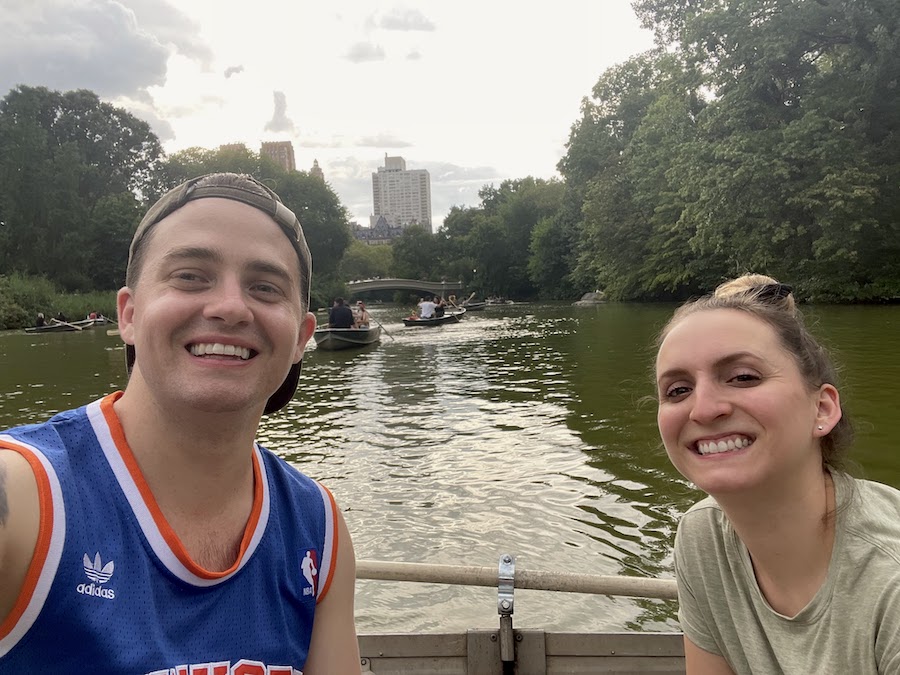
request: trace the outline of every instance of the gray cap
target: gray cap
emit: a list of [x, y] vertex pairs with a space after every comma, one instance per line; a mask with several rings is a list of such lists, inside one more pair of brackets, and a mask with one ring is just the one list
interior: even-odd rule
[[[190, 201], [205, 198], [224, 198], [244, 203], [267, 213], [284, 233], [294, 248], [300, 264], [300, 298], [308, 308], [312, 267], [311, 256], [299, 221], [293, 212], [284, 205], [276, 193], [259, 181], [248, 175], [229, 173], [212, 173], [186, 181], [163, 195], [148, 211], [139, 224], [130, 245], [126, 279], [131, 283], [135, 265], [139, 265], [141, 248], [155, 225]], [[281, 409], [292, 399], [298, 385], [301, 361], [292, 366], [285, 380], [279, 388], [268, 400], [264, 412], [268, 414]], [[135, 361], [135, 348], [131, 345], [126, 345], [126, 363], [129, 376]]]

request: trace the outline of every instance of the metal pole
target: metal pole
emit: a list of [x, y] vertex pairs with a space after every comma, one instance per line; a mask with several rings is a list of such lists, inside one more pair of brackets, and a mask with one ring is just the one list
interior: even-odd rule
[[[614, 576], [516, 569], [514, 587], [526, 589], [661, 599], [677, 599], [676, 582], [672, 579], [662, 579], [622, 576]], [[358, 560], [356, 566], [357, 579], [366, 579], [497, 587], [497, 567], [487, 567]]]

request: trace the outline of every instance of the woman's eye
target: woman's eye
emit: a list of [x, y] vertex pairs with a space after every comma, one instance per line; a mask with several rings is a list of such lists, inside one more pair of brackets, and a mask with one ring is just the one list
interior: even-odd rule
[[760, 380], [761, 378], [757, 374], [751, 373], [742, 373], [735, 375], [731, 380], [738, 383], [752, 383]]
[[686, 394], [691, 390], [688, 386], [679, 385], [668, 388], [665, 392], [666, 398], [676, 398], [682, 396]]

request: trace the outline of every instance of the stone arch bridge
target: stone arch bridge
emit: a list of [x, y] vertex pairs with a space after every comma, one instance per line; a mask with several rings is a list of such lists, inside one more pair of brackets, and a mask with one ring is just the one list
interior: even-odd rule
[[365, 291], [390, 290], [401, 290], [422, 291], [434, 294], [438, 294], [445, 298], [448, 293], [459, 293], [464, 287], [463, 281], [427, 281], [410, 279], [388, 278], [379, 278], [348, 282], [347, 286], [351, 293], [354, 294]]

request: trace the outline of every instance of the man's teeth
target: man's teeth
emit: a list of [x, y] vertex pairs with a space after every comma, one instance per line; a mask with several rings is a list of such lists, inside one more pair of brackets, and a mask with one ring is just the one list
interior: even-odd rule
[[236, 356], [243, 360], [250, 359], [250, 350], [247, 348], [233, 345], [229, 345], [218, 343], [199, 343], [190, 345], [190, 351], [193, 356], [213, 355]]
[[697, 445], [699, 453], [703, 455], [719, 453], [736, 450], [749, 446], [753, 442], [745, 437], [737, 437], [732, 439], [706, 442], [699, 442]]

